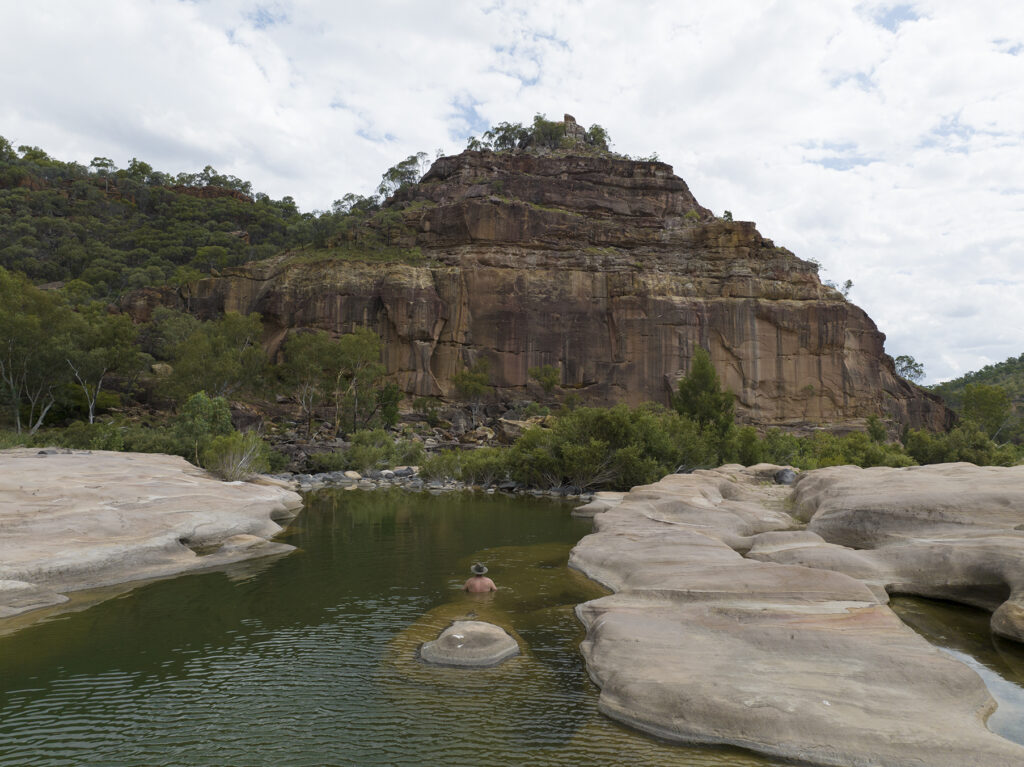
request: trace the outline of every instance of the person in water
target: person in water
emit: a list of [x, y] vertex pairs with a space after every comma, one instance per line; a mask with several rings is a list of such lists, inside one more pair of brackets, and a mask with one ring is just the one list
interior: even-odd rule
[[478, 562], [471, 566], [472, 576], [464, 583], [463, 590], [470, 593], [483, 593], [497, 591], [495, 583], [489, 578], [485, 576], [489, 569], [482, 564]]

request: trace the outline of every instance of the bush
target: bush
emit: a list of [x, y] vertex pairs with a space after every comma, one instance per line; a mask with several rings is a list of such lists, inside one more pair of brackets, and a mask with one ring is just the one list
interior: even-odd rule
[[485, 447], [469, 450], [449, 450], [427, 457], [420, 469], [421, 476], [430, 479], [455, 479], [470, 485], [490, 485], [507, 478], [509, 471], [509, 461], [510, 449]]
[[372, 430], [362, 430], [355, 432], [351, 435], [351, 446], [346, 453], [348, 467], [360, 472], [364, 472], [385, 467], [393, 460], [395, 449], [394, 441], [388, 432], [382, 428]]
[[911, 430], [905, 439], [906, 451], [917, 463], [924, 464], [963, 461], [970, 462], [980, 466], [990, 465], [1013, 466], [1021, 459], [1016, 450], [1010, 445], [997, 446], [975, 422], [967, 421], [958, 425], [948, 433], [936, 434], [923, 430]]
[[205, 392], [201, 391], [190, 396], [181, 409], [173, 424], [173, 433], [177, 440], [188, 446], [193, 456], [198, 456], [212, 438], [229, 435], [233, 430], [229, 405], [223, 397], [210, 398]]
[[623, 404], [609, 409], [584, 407], [562, 412], [550, 429], [535, 427], [527, 430], [512, 447], [508, 458], [511, 477], [528, 485], [543, 487], [569, 485], [584, 490], [592, 488], [627, 489], [633, 485], [649, 483], [680, 468], [689, 469], [716, 465], [718, 442], [712, 424], [703, 430], [691, 419], [656, 405], [650, 404], [631, 409]]
[[317, 453], [309, 456], [308, 462], [310, 470], [317, 473], [324, 473], [344, 470], [348, 468], [348, 455], [344, 452], [325, 452], [323, 453]]
[[115, 425], [110, 423], [95, 423], [91, 424], [81, 421], [75, 421], [63, 430], [51, 430], [46, 434], [52, 444], [72, 449], [122, 451], [126, 448], [123, 431]]
[[5, 430], [0, 430], [0, 449], [5, 449], [28, 446], [32, 438], [27, 434], [18, 434], [17, 432]]
[[253, 432], [242, 433], [235, 432], [211, 438], [203, 452], [201, 465], [210, 472], [227, 481], [243, 480], [260, 473], [265, 473], [270, 470], [269, 446], [259, 435]]

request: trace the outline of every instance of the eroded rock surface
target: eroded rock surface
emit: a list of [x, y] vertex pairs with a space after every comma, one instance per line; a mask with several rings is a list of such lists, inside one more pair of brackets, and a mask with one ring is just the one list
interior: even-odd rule
[[[885, 468], [832, 467], [815, 471], [800, 480], [795, 490], [796, 516], [831, 545], [832, 562], [820, 561], [812, 566], [826, 566], [882, 584], [891, 593], [904, 593], [961, 602], [993, 611], [992, 627], [995, 632], [1016, 641], [1024, 641], [1024, 466], [1006, 468], [957, 463], [895, 469]], [[848, 569], [855, 558], [859, 564], [875, 566], [873, 572]], [[799, 549], [791, 549], [783, 559], [793, 562], [803, 559]], [[820, 555], [807, 550], [808, 557], [816, 558]]]
[[177, 456], [91, 451], [48, 451], [19, 449], [0, 451], [0, 618], [66, 602], [66, 592], [170, 575], [293, 550], [292, 546], [268, 540], [282, 529], [276, 520], [295, 516], [302, 498], [279, 483], [226, 483], [216, 479]]
[[[359, 261], [358, 255], [274, 259], [223, 271], [223, 276], [199, 281], [189, 301], [203, 316], [225, 311], [260, 312], [268, 331], [267, 346], [275, 353], [292, 328], [314, 327], [338, 334], [366, 325], [382, 336], [387, 370], [403, 390], [414, 395], [452, 395], [452, 376], [482, 356], [490, 359], [491, 382], [504, 397], [542, 396], [528, 370], [541, 364], [558, 366], [563, 384], [591, 403], [666, 401], [700, 345], [707, 348], [725, 386], [736, 393], [738, 416], [755, 424], [797, 426], [822, 423], [863, 427], [864, 417], [877, 415], [917, 427], [942, 428], [951, 416], [940, 399], [896, 376], [892, 360], [883, 351], [884, 336], [864, 312], [818, 279], [817, 267], [760, 235], [753, 223], [718, 219], [701, 206], [668, 164], [601, 157], [541, 156], [469, 151], [437, 160], [421, 182], [399, 192], [387, 205], [408, 227], [400, 245], [418, 249], [422, 257], [412, 263]], [[131, 310], [142, 317], [156, 294], [133, 296]]]
[[[727, 743], [820, 765], [903, 765], [1008, 767], [1024, 763], [1024, 748], [988, 732], [983, 720], [996, 706], [980, 678], [967, 667], [939, 651], [905, 625], [888, 609], [875, 553], [837, 546], [830, 550], [818, 533], [805, 531], [790, 514], [792, 488], [774, 484], [773, 467], [734, 467], [670, 476], [653, 485], [633, 489], [619, 505], [595, 516], [595, 533], [580, 541], [569, 562], [616, 591], [614, 595], [580, 605], [577, 612], [588, 632], [581, 646], [592, 678], [601, 687], [600, 708], [610, 716], [667, 739], [692, 743]], [[815, 561], [781, 564], [752, 557], [799, 550], [817, 551]], [[814, 472], [797, 482], [810, 490]], [[839, 493], [826, 494], [841, 508]]]
[[510, 658], [519, 654], [519, 645], [503, 628], [484, 621], [472, 620], [458, 620], [444, 630], [437, 639], [423, 644], [420, 649], [420, 658], [426, 662], [438, 665], [469, 667], [488, 667], [497, 665]]

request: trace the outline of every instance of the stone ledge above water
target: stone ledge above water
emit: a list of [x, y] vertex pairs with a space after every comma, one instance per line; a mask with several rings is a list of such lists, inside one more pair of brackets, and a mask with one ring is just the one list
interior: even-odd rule
[[282, 529], [277, 520], [293, 517], [301, 507], [301, 497], [278, 481], [222, 482], [177, 456], [91, 451], [16, 449], [0, 451], [0, 618], [64, 603], [68, 592], [168, 576], [294, 550], [289, 545], [269, 540]]
[[[618, 592], [576, 608], [588, 634], [581, 646], [591, 677], [601, 689], [600, 709], [612, 717], [663, 738], [686, 743], [727, 743], [763, 753], [820, 765], [960, 767], [969, 763], [1000, 767], [1024, 764], [1024, 748], [993, 734], [982, 723], [996, 706], [982, 680], [966, 666], [942, 653], [904, 625], [886, 605], [888, 580], [877, 560], [887, 548], [836, 555], [821, 552], [818, 543], [840, 549], [813, 532], [798, 532], [801, 522], [786, 512], [794, 509], [792, 489], [764, 481], [765, 467], [729, 467], [670, 476], [655, 484], [633, 489], [620, 504], [595, 516], [595, 533], [583, 539], [573, 551], [569, 563]], [[905, 580], [941, 568], [942, 556], [955, 555], [975, 563], [973, 581], [978, 587], [990, 582], [993, 571], [1014, 579], [1021, 559], [1012, 530], [1024, 514], [1024, 506], [1006, 502], [972, 524], [969, 513], [947, 533], [946, 550], [936, 549], [934, 540], [922, 540], [923, 552], [901, 571]], [[805, 474], [796, 483], [797, 503], [812, 530], [836, 535], [837, 514], [859, 506], [837, 489], [840, 479], [886, 494], [883, 473], [844, 467]], [[927, 539], [939, 532], [918, 506], [904, 516], [893, 506], [888, 526], [869, 516], [846, 515], [852, 531], [898, 531], [903, 549], [912, 544], [914, 527]], [[993, 535], [992, 525], [1002, 528], [1001, 547], [956, 549], [958, 541], [971, 532]], [[1005, 497], [1011, 485], [1024, 494], [1024, 474], [1010, 474], [992, 498]], [[935, 483], [943, 468], [916, 474], [924, 486]], [[807, 493], [817, 485], [815, 497], [831, 501], [812, 506]], [[940, 521], [946, 526], [957, 517], [947, 508]], [[965, 495], [981, 475], [963, 479]], [[829, 524], [814, 524], [827, 506]], [[958, 574], [969, 580], [970, 567], [957, 567]], [[954, 467], [946, 475], [959, 477], [966, 470]], [[884, 564], [891, 565], [900, 560], [886, 554]], [[973, 506], [961, 496], [964, 513]]]

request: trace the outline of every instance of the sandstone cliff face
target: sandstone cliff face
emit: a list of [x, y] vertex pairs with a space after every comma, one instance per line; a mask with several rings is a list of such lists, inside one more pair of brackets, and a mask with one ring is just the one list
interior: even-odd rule
[[872, 414], [915, 426], [942, 427], [951, 417], [939, 399], [898, 378], [883, 348], [884, 336], [864, 312], [819, 281], [815, 267], [761, 236], [751, 222], [720, 221], [698, 204], [682, 179], [665, 163], [576, 156], [552, 157], [468, 151], [438, 160], [418, 185], [401, 191], [388, 205], [403, 216], [425, 258], [425, 265], [279, 258], [231, 270], [198, 284], [191, 302], [202, 313], [259, 311], [270, 329], [268, 343], [273, 351], [292, 327], [316, 327], [340, 334], [364, 324], [383, 336], [387, 368], [404, 390], [415, 395], [452, 395], [451, 376], [483, 354], [491, 360], [492, 382], [506, 397], [536, 397], [539, 391], [527, 373], [531, 367], [548, 364], [561, 368], [561, 384], [593, 403], [658, 401], [665, 404], [698, 345], [708, 350], [725, 386], [736, 393], [739, 418], [758, 425], [853, 427]]

